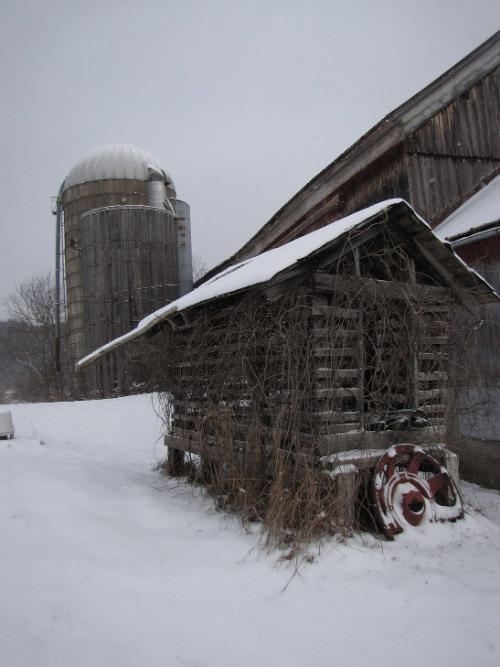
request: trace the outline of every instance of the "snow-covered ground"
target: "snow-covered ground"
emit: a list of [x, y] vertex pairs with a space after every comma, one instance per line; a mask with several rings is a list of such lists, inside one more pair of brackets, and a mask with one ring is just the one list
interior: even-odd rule
[[0, 665], [7, 667], [104, 667], [208, 666], [212, 667], [309, 666], [495, 666], [500, 665], [500, 494], [467, 484], [463, 490], [472, 506], [464, 522], [430, 526], [390, 543], [377, 541], [370, 536], [324, 545], [312, 564], [304, 564], [295, 576], [292, 564], [277, 564], [278, 554], [264, 554], [258, 547], [258, 535], [246, 533], [235, 520], [211, 510], [210, 502], [191, 489], [159, 475], [152, 467], [163, 455], [160, 424], [146, 396], [110, 400], [55, 404], [11, 405], [17, 431], [14, 441], [0, 441]]

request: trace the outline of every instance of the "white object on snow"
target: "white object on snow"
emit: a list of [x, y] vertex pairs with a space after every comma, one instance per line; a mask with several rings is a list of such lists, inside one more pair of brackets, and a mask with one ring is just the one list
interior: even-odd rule
[[4, 437], [13, 438], [15, 430], [12, 418], [12, 415], [10, 411], [0, 412], [0, 437]]

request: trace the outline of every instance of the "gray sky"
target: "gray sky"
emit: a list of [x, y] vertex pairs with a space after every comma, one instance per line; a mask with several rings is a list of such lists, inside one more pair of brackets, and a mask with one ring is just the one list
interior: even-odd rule
[[153, 1], [103, 0], [67, 1], [0, 0], [0, 135], [1, 139], [0, 300], [27, 276], [53, 268], [54, 223], [49, 201], [74, 163], [95, 148], [110, 142], [134, 142], [154, 153], [174, 179], [179, 197], [191, 203], [193, 248], [211, 266], [235, 251], [295, 192], [371, 126], [494, 33], [500, 25], [499, 0], [389, 0], [373, 1], [269, 0]]

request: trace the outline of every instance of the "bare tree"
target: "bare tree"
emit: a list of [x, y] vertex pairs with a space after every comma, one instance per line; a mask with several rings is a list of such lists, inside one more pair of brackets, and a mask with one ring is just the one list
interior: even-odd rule
[[207, 273], [208, 269], [207, 265], [205, 261], [201, 255], [194, 254], [192, 258], [193, 282], [195, 283], [203, 277]]
[[57, 397], [58, 389], [55, 354], [55, 314], [56, 310], [54, 285], [51, 275], [35, 275], [19, 285], [11, 295], [5, 299], [5, 306], [9, 315], [9, 324], [4, 341], [4, 353], [15, 363], [16, 373], [16, 389], [22, 398], [32, 400], [49, 400]]

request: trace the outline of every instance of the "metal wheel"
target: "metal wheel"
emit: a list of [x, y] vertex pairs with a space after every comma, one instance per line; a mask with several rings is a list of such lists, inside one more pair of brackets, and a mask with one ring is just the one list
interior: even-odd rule
[[390, 447], [381, 458], [375, 469], [372, 482], [372, 492], [376, 517], [386, 536], [392, 538], [406, 528], [417, 526], [426, 521], [436, 521], [455, 520], [463, 517], [463, 507], [459, 492], [448, 472], [436, 459], [419, 447], [407, 444]]

